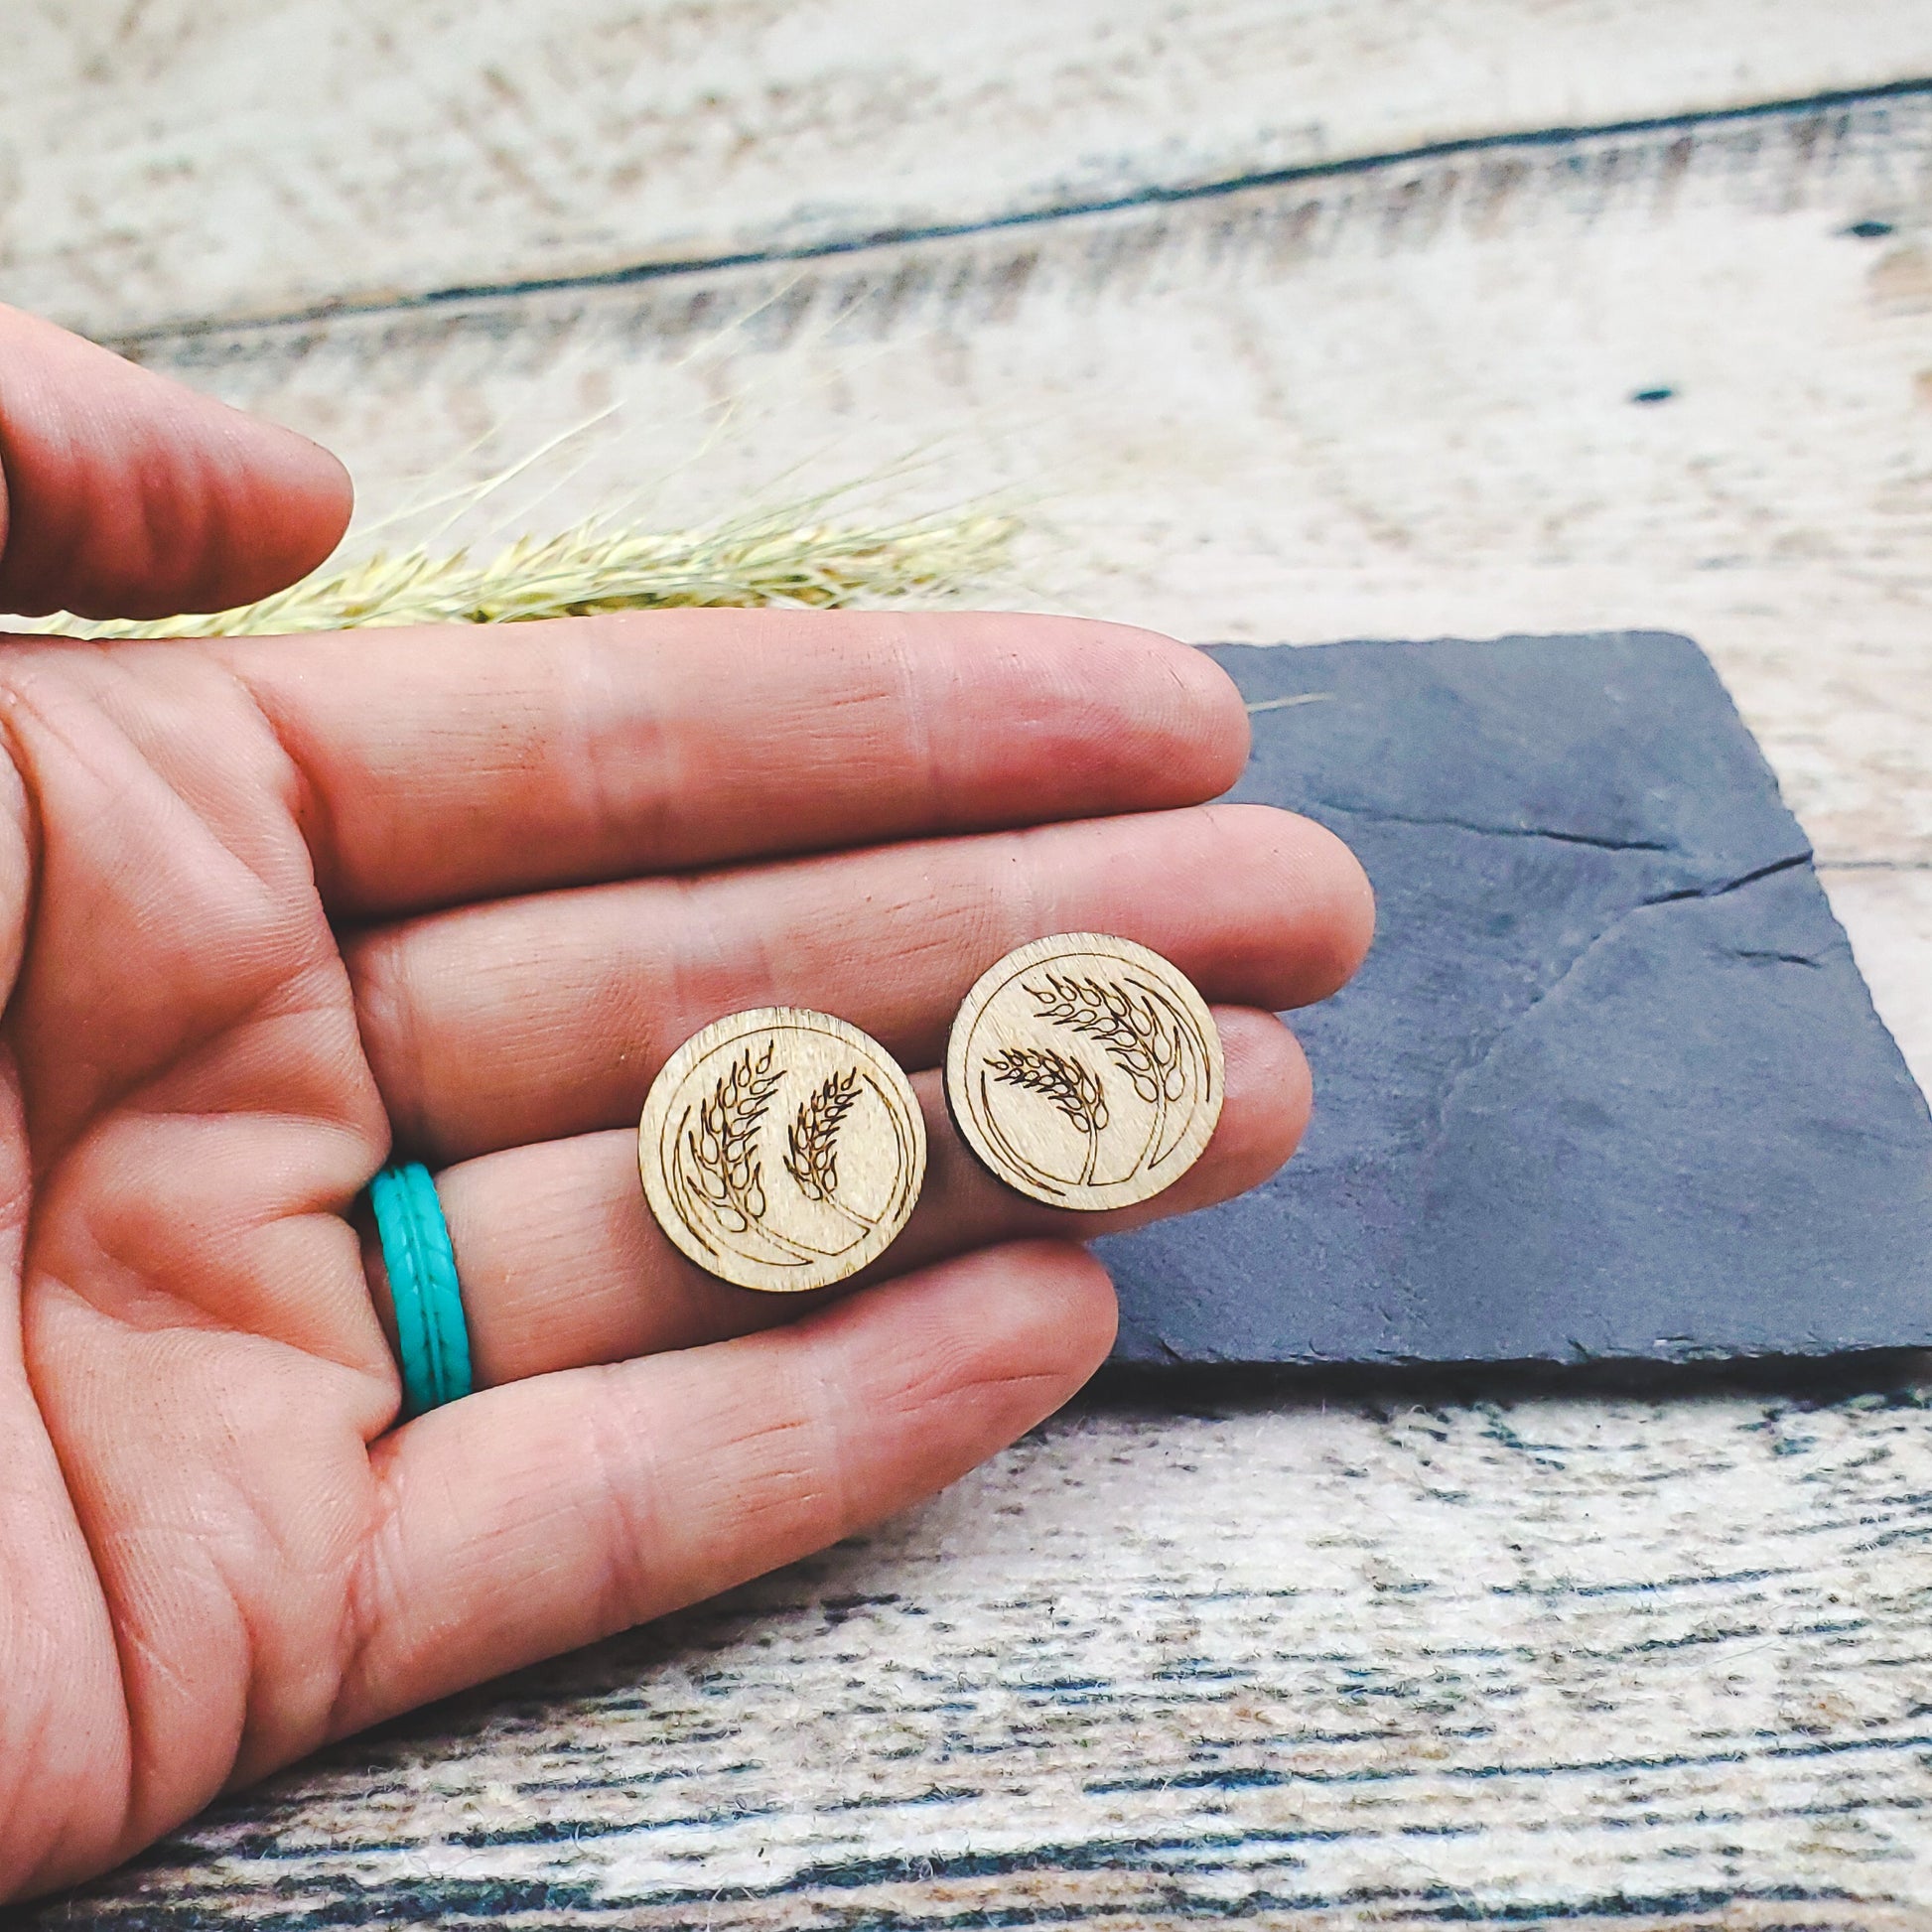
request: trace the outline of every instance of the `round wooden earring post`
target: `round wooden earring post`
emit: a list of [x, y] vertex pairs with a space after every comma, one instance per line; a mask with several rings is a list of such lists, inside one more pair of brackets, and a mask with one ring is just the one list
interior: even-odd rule
[[879, 1043], [841, 1019], [799, 1008], [760, 1008], [732, 1015], [703, 1030], [674, 1053], [651, 1086], [639, 1124], [639, 1163], [645, 1197], [668, 1238], [694, 1263], [736, 1286], [765, 1292], [804, 1292], [841, 1282], [876, 1260], [901, 1231], [918, 1197], [926, 1164], [925, 1124], [905, 1074]]
[[951, 1029], [946, 1065], [946, 1093], [951, 1116], [970, 1149], [994, 1174], [1022, 1193], [1053, 1205], [1095, 1212], [1130, 1205], [1161, 1193], [1195, 1163], [1212, 1137], [1223, 1099], [1224, 1063], [1217, 1028], [1199, 993], [1178, 969], [1143, 945], [1106, 935], [1079, 933], [1044, 937], [1012, 951], [984, 974], [969, 992]]

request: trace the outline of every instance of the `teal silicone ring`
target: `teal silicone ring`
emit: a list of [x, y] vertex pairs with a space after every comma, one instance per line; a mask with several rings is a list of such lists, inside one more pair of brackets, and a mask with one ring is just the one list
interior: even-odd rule
[[433, 1177], [422, 1164], [410, 1163], [386, 1168], [371, 1180], [368, 1190], [384, 1258], [397, 1327], [405, 1418], [413, 1418], [473, 1392], [471, 1352], [453, 1249]]

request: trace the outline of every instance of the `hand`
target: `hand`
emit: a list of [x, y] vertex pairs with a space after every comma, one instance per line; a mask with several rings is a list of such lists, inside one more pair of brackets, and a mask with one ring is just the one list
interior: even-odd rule
[[[1194, 1208], [1258, 1182], [1292, 1152], [1311, 1104], [1305, 1063], [1271, 1011], [1331, 993], [1365, 951], [1372, 915], [1364, 878], [1329, 834], [1281, 812], [1203, 805], [1240, 771], [1248, 737], [1239, 697], [1210, 659], [1159, 637], [1090, 622], [1027, 618], [716, 612], [529, 626], [178, 644], [0, 640], [0, 1897], [71, 1882], [127, 1856], [222, 1791], [392, 1713], [669, 1610], [841, 1538], [947, 1483], [1063, 1403], [1107, 1353], [1115, 1319], [1108, 1281], [1076, 1239], [1147, 1214], [1076, 1222], [999, 1189], [960, 1148], [923, 1073], [933, 1163], [918, 1215], [870, 1286], [813, 1307], [732, 1291], [682, 1263], [647, 1216], [636, 1179], [635, 1119], [653, 1071], [698, 1027], [737, 1007], [793, 1002], [845, 1015], [915, 1069], [931, 1069], [966, 986], [1001, 951], [1048, 930], [1104, 929], [1155, 945], [1221, 1002], [1228, 1098], [1211, 1151], [1157, 1210]], [[177, 390], [46, 326], [0, 310], [1, 610], [151, 615], [261, 596], [321, 560], [346, 522], [346, 478], [313, 445]], [[481, 1393], [397, 1428], [398, 1379], [350, 1204], [393, 1146], [436, 1167], [469, 1303]]]

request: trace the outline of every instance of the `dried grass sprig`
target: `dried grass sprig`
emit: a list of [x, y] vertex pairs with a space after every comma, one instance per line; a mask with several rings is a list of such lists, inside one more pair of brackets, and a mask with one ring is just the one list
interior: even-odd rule
[[950, 598], [990, 579], [1006, 564], [1018, 525], [1014, 518], [982, 509], [897, 521], [825, 521], [812, 518], [826, 499], [740, 516], [690, 530], [625, 529], [593, 518], [548, 538], [524, 536], [482, 562], [465, 549], [438, 553], [425, 546], [374, 555], [347, 567], [324, 568], [287, 590], [231, 612], [148, 621], [87, 621], [60, 614], [27, 628], [96, 638], [257, 635], [444, 622], [505, 623], [623, 611], [675, 608], [843, 607], [915, 597]]

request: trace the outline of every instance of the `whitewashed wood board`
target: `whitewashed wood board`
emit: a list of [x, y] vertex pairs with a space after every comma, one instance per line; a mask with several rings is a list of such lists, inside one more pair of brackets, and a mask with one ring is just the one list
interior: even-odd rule
[[1932, 13], [1916, 0], [1837, 6], [1822, 0], [1056, 0], [1053, 6], [903, 7], [877, 0], [602, 0], [561, 8], [517, 0], [394, 0], [380, 7], [308, 0], [14, 0], [0, 12], [0, 296], [93, 332], [686, 259], [823, 244], [894, 228], [965, 222], [1450, 140], [1679, 113], [1932, 75]]
[[1895, 1037], [1922, 1090], [1932, 1096], [1932, 866], [1910, 869], [1882, 867], [1825, 868], [1820, 875], [1836, 915], [1847, 931], [1875, 1006]]
[[[395, 1725], [220, 1806], [145, 1867], [34, 1917], [45, 1924], [462, 1924], [810, 1927], [1071, 1923], [1156, 1929], [1213, 1916], [1287, 1927], [1917, 1928], [1932, 1911], [1932, 1437], [1909, 1363], [1854, 1365], [1798, 1394], [1683, 1379], [1617, 1396], [1549, 1381], [1210, 1384], [1091, 1401], [888, 1529], [666, 1624]], [[420, 484], [484, 475], [558, 427], [615, 402], [621, 411], [482, 520], [556, 519], [634, 490], [662, 516], [885, 471], [871, 496], [896, 507], [1006, 489], [1033, 522], [1026, 591], [1205, 637], [1411, 634], [1665, 621], [1711, 645], [1863, 924], [1874, 985], [1922, 987], [1932, 872], [1928, 562], [1927, 104], [1909, 99], [1701, 129], [1520, 149], [809, 263], [264, 329], [149, 335], [140, 355], [323, 434], [349, 454], [377, 510]], [[1843, 231], [1884, 207], [1894, 231], [1861, 241]]]
[[1907, 1928], [1932, 1905], [1932, 1435], [1917, 1395], [1875, 1392], [1810, 1401], [1730, 1391], [1661, 1399], [1385, 1389], [1380, 1400], [1328, 1398], [1283, 1389], [1085, 1404], [888, 1529], [665, 1624], [391, 1727], [216, 1812], [167, 1846], [144, 1882], [121, 1881], [43, 1921], [102, 1925], [413, 1923], [828, 1928], [1070, 1923], [1161, 1929], [1217, 1917], [1292, 1928], [1491, 1923], [1637, 1928]]

